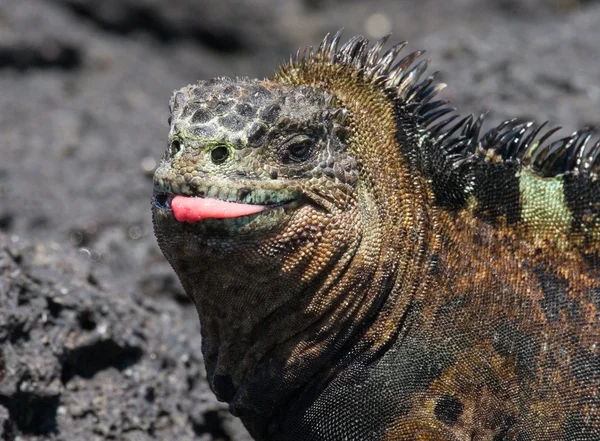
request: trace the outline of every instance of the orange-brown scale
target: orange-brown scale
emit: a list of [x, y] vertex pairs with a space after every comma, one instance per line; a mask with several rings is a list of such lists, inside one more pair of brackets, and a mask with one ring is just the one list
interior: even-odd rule
[[[393, 297], [385, 299], [385, 305], [363, 337], [369, 352], [375, 353], [390, 342], [391, 338], [398, 333], [398, 327], [409, 303], [416, 292], [427, 280], [426, 246], [435, 247], [435, 239], [426, 207], [430, 206], [433, 197], [423, 178], [412, 174], [400, 152], [396, 139], [396, 117], [394, 105], [387, 93], [351, 66], [338, 65], [318, 61], [299, 65], [283, 66], [274, 79], [287, 83], [306, 85], [330, 91], [349, 112], [350, 141], [349, 150], [361, 166], [360, 171], [360, 184], [357, 197], [361, 209], [362, 241], [364, 245], [363, 254], [354, 258], [365, 262], [357, 264], [358, 271], [368, 274], [371, 268], [376, 269], [372, 277], [364, 277], [371, 281], [363, 311], [355, 316], [363, 321], [369, 308], [379, 294], [391, 292]], [[327, 293], [329, 297], [343, 296], [352, 299], [349, 290], [336, 289]], [[424, 210], [413, 210], [420, 206]], [[375, 138], [378, 145], [372, 145]]]
[[[506, 411], [514, 418], [512, 431], [525, 431], [533, 440], [567, 436], [562, 425], [570, 414], [579, 413], [593, 422], [589, 426], [598, 427], [600, 416], [598, 407], [586, 405], [596, 401], [600, 379], [598, 371], [578, 372], [584, 366], [597, 366], [597, 349], [598, 293], [600, 289], [600, 268], [591, 267], [575, 246], [566, 253], [563, 244], [548, 243], [542, 250], [531, 246], [528, 239], [537, 232], [528, 230], [524, 223], [508, 225], [500, 219], [494, 227], [467, 210], [456, 213], [440, 210], [436, 216], [442, 243], [436, 251], [437, 268], [431, 284], [420, 295], [422, 306], [419, 322], [420, 330], [439, 342], [436, 350], [447, 351], [447, 356], [456, 360], [426, 391], [415, 396], [411, 407], [416, 416], [397, 420], [387, 439], [410, 439], [408, 428], [417, 423], [433, 436], [417, 439], [468, 439], [469, 434], [477, 433], [483, 439], [493, 439], [502, 426], [484, 436], [495, 423], [489, 420], [489, 412]], [[445, 396], [455, 397], [465, 409], [456, 427], [440, 424], [433, 411], [435, 402]], [[564, 283], [565, 290], [563, 299], [546, 299], [558, 283]], [[547, 270], [555, 278], [549, 286], [544, 284], [545, 273], [535, 268]], [[499, 349], [498, 338], [505, 338], [514, 347]], [[467, 409], [476, 409], [480, 416], [468, 416]], [[514, 328], [510, 336], [498, 337], [501, 332], [509, 334], [506, 327]], [[568, 301], [578, 305], [576, 311], [570, 311]], [[493, 384], [503, 385], [494, 393]], [[448, 305], [457, 305], [448, 314]]]

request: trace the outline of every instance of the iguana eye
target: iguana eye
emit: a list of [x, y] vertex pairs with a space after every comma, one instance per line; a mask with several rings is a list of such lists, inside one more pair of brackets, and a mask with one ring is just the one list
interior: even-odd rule
[[292, 163], [300, 163], [307, 160], [312, 152], [314, 143], [312, 139], [306, 136], [295, 136], [284, 143], [282, 154], [282, 162], [287, 164]]
[[216, 164], [220, 164], [224, 162], [228, 157], [229, 156], [229, 152], [226, 146], [221, 145], [214, 148], [211, 152], [211, 158], [212, 162]]

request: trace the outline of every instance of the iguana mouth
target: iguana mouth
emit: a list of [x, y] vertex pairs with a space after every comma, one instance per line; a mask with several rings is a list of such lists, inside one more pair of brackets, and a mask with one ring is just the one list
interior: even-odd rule
[[252, 190], [244, 188], [238, 190], [220, 189], [198, 192], [194, 194], [179, 194], [162, 191], [155, 191], [152, 201], [153, 208], [163, 211], [172, 211], [176, 220], [180, 222], [195, 223], [207, 219], [235, 219], [254, 215], [265, 212], [269, 212], [292, 203], [298, 199], [293, 193], [286, 190], [279, 191], [269, 190]]

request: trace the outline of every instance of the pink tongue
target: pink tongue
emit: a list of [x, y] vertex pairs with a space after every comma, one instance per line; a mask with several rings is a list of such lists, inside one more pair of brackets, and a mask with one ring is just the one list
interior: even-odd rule
[[171, 203], [171, 207], [177, 220], [181, 222], [193, 223], [208, 218], [232, 218], [257, 213], [264, 210], [265, 206], [222, 201], [217, 199], [188, 197], [179, 195], [174, 197]]

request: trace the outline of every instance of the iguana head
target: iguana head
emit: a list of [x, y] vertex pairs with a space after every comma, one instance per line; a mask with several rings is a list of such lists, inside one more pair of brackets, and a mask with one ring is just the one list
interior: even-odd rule
[[337, 105], [334, 96], [324, 91], [309, 87], [246, 79], [219, 78], [198, 83], [175, 92], [171, 100], [171, 120], [167, 150], [154, 178], [154, 210], [155, 220], [171, 241], [181, 238], [182, 243], [192, 241], [198, 244], [198, 253], [207, 245], [225, 250], [234, 247], [239, 254], [242, 243], [250, 244], [254, 250], [272, 237], [274, 246], [313, 235], [334, 211], [351, 211], [358, 178], [357, 163], [347, 149], [348, 135], [345, 110]]

